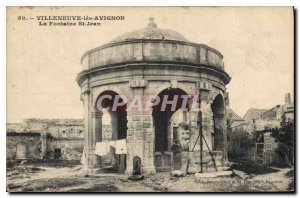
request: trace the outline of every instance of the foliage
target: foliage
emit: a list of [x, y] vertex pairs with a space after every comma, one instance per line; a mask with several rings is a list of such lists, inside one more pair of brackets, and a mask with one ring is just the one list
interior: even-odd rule
[[233, 159], [236, 158], [246, 158], [246, 156], [251, 155], [251, 147], [252, 149], [255, 145], [255, 141], [252, 135], [250, 134], [241, 126], [242, 127], [240, 127], [233, 131], [232, 130], [228, 130], [229, 135], [228, 133], [230, 144], [230, 148], [228, 152], [229, 157]]
[[293, 165], [294, 147], [294, 122], [286, 122], [285, 117], [283, 117], [281, 123], [281, 127], [279, 128], [271, 129], [272, 135], [272, 137], [274, 137], [276, 142], [278, 142], [278, 147], [276, 151], [281, 156], [282, 162], [283, 163], [290, 165], [292, 163]]

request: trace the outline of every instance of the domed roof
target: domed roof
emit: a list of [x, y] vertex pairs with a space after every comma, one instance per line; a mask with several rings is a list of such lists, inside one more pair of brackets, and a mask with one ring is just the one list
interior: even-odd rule
[[153, 39], [172, 40], [184, 41], [188, 42], [188, 40], [183, 36], [177, 32], [172, 30], [167, 29], [163, 29], [157, 28], [157, 24], [154, 22], [154, 18], [152, 17], [149, 19], [150, 21], [147, 27], [134, 31], [126, 33], [110, 41], [109, 43], [113, 43], [125, 41], [129, 40], [140, 39]]

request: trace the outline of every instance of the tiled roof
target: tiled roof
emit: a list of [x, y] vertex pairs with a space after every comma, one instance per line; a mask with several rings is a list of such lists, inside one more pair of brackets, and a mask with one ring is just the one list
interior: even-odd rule
[[246, 120], [247, 119], [251, 119], [260, 118], [261, 114], [268, 110], [269, 109], [260, 109], [250, 108], [246, 113], [244, 117], [242, 117]]
[[235, 121], [244, 121], [244, 119], [233, 111], [233, 110], [229, 108], [230, 109], [225, 110], [228, 112], [226, 112], [229, 118], [230, 118]]
[[79, 126], [83, 125], [83, 119], [42, 119], [30, 118], [28, 119], [24, 119], [23, 122], [29, 124], [39, 124], [51, 126], [56, 126], [60, 125], [69, 126]]
[[47, 126], [47, 125], [38, 124], [34, 124], [18, 123], [7, 123], [6, 126], [6, 132], [9, 133], [29, 134], [40, 134], [46, 130]]
[[277, 107], [273, 107], [275, 108], [272, 108], [266, 111], [261, 114], [262, 119], [265, 119], [270, 118], [268, 119], [272, 118], [276, 118], [276, 113]]

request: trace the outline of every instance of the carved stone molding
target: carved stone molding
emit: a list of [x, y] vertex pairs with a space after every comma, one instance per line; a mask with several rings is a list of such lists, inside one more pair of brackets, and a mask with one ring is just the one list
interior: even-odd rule
[[130, 87], [133, 88], [143, 88], [147, 86], [148, 84], [147, 80], [143, 79], [135, 79], [130, 81], [129, 80]]

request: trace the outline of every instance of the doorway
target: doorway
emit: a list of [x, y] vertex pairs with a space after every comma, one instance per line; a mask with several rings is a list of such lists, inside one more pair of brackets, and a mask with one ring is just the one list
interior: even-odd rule
[[19, 143], [16, 148], [16, 159], [27, 159], [27, 148], [26, 144], [23, 143]]

